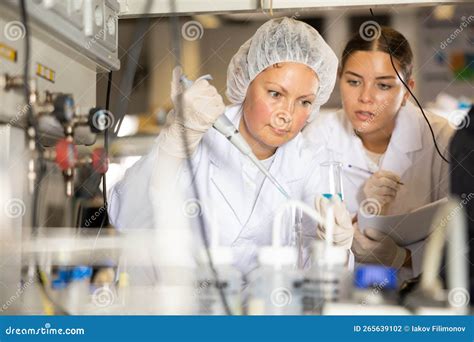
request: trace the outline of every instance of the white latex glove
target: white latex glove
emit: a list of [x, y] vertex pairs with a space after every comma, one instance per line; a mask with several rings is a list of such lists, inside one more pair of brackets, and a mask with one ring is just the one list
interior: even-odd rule
[[176, 157], [182, 158], [186, 157], [185, 149], [183, 145], [182, 132], [185, 131], [187, 138], [188, 151], [192, 154], [195, 150], [203, 136], [214, 123], [219, 116], [225, 112], [225, 106], [222, 97], [218, 93], [215, 87], [202, 77], [197, 80], [188, 89], [184, 89], [180, 81], [182, 71], [180, 67], [176, 67], [173, 71], [171, 87], [171, 95], [175, 108], [180, 105], [179, 96], [182, 93], [182, 109], [180, 117], [178, 118], [175, 111], [170, 112], [167, 122], [169, 125], [162, 130], [160, 134], [160, 147], [169, 154]]
[[360, 263], [382, 264], [383, 265], [393, 267], [397, 269], [401, 268], [405, 262], [407, 255], [407, 250], [404, 248], [397, 245], [391, 237], [375, 229], [366, 229], [362, 233], [358, 228], [357, 223], [356, 225], [351, 249], [354, 254], [356, 261]]
[[[335, 222], [333, 236], [334, 245], [348, 249], [351, 248], [354, 231], [350, 214], [338, 196], [334, 196], [332, 200], [333, 204]], [[326, 219], [327, 213], [330, 203], [328, 199], [320, 195], [315, 198], [315, 207], [324, 220]], [[322, 225], [318, 225], [317, 233], [318, 238], [325, 240], [326, 238], [326, 228]]]
[[383, 170], [379, 170], [372, 175], [366, 182], [364, 186], [363, 191], [367, 200], [372, 201], [376, 201], [377, 206], [381, 209], [376, 213], [370, 213], [378, 215], [381, 214], [382, 208], [386, 205], [392, 202], [395, 198], [399, 189], [400, 185], [400, 177], [396, 174], [392, 172]]

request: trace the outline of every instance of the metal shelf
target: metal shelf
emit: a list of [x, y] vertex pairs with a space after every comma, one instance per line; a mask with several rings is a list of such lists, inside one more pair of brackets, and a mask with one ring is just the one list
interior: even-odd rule
[[[172, 10], [170, 4], [170, 0], [119, 0], [120, 6], [120, 19], [131, 18], [176, 15], [220, 13], [269, 12], [270, 3], [273, 11], [290, 10], [299, 10], [324, 9], [348, 7], [393, 6], [407, 5], [416, 6], [430, 6], [446, 4], [463, 4], [471, 2], [466, 0], [462, 1], [456, 1], [446, 0], [442, 1], [430, 0], [400, 0], [396, 1], [378, 0], [373, 1], [361, 0], [325, 0], [321, 1], [313, 0], [263, 0], [265, 1], [256, 0], [176, 0], [175, 4], [176, 8]], [[263, 2], [263, 8], [260, 6]]]

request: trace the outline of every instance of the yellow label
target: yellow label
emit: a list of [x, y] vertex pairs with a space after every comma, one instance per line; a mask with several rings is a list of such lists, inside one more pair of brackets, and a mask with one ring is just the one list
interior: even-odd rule
[[12, 62], [16, 63], [17, 59], [17, 50], [14, 49], [2, 43], [0, 43], [0, 57], [4, 58]]
[[55, 82], [55, 72], [54, 70], [39, 63], [37, 63], [36, 71], [36, 75], [49, 81], [53, 83]]

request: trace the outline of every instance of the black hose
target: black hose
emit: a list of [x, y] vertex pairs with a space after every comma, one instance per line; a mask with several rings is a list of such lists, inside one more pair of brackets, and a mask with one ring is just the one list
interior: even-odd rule
[[[437, 152], [442, 159], [447, 163], [449, 164], [450, 163], [443, 155], [440, 150], [435, 137], [431, 124], [428, 119], [420, 103], [410, 88], [399, 74], [398, 70], [397, 70], [393, 60], [392, 51], [390, 51], [390, 47], [386, 38], [381, 29], [380, 32], [389, 50], [389, 54], [391, 63], [393, 68], [396, 73], [397, 76], [407, 90], [415, 101], [419, 108], [430, 130], [433, 142]], [[372, 9], [370, 7], [370, 12], [373, 17], [375, 17], [375, 16]]]
[[[225, 311], [226, 315], [233, 315], [227, 301], [224, 291], [220, 285], [218, 273], [214, 265], [209, 248], [209, 243], [202, 215], [198, 215], [199, 229], [204, 246], [210, 269], [214, 278], [215, 284], [218, 289], [222, 304]], [[173, 16], [171, 18], [172, 30], [171, 28], [172, 35], [171, 40], [173, 43], [174, 50], [177, 60], [177, 66], [181, 66], [180, 32], [179, 25], [179, 17]], [[186, 130], [182, 130], [181, 133], [182, 141], [184, 150], [185, 150], [187, 166], [189, 170], [193, 170], [192, 157], [188, 147], [188, 139]], [[182, 104], [182, 94], [178, 94], [178, 108], [175, 108], [177, 118], [183, 121]], [[199, 204], [200, 202], [200, 194], [193, 176], [192, 186], [193, 192]], [[175, 0], [170, 0], [171, 13], [175, 12]]]

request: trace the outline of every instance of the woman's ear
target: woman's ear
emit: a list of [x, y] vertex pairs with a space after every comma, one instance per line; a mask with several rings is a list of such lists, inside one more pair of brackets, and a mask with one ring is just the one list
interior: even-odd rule
[[[408, 86], [411, 91], [413, 92], [415, 86], [415, 82], [413, 78], [410, 78], [407, 83]], [[405, 106], [408, 99], [410, 95], [410, 93], [407, 89], [406, 91], [402, 102], [402, 106]]]

